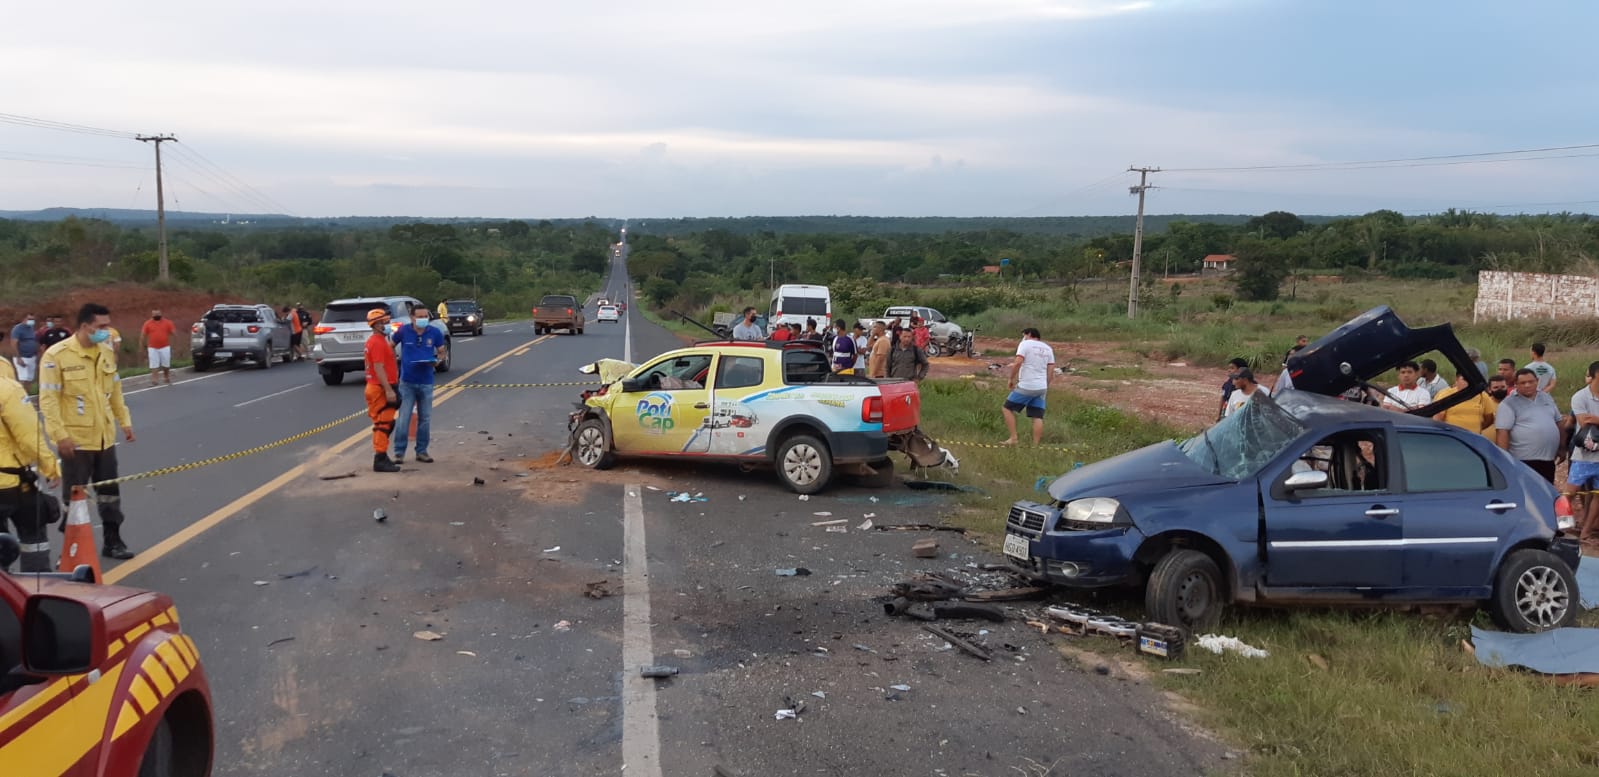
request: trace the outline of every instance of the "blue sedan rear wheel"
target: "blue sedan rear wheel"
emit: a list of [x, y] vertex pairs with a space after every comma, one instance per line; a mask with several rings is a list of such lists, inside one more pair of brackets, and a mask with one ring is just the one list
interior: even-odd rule
[[1537, 632], [1575, 624], [1578, 613], [1576, 576], [1563, 560], [1549, 552], [1535, 549], [1522, 549], [1508, 555], [1498, 571], [1490, 612], [1494, 621], [1503, 628], [1516, 632]]
[[1146, 612], [1156, 622], [1183, 628], [1197, 634], [1216, 626], [1227, 603], [1225, 579], [1215, 561], [1209, 556], [1199, 551], [1188, 549], [1176, 549], [1164, 556], [1156, 564], [1146, 585]]

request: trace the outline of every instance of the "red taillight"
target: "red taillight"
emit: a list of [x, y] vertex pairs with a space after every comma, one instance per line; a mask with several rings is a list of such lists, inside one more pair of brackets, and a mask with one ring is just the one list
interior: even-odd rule
[[569, 309], [566, 309], [566, 313], [568, 316], [572, 315], [573, 311], [571, 308], [567, 308]]
[[1562, 494], [1555, 501], [1554, 505], [1557, 522], [1557, 530], [1562, 530], [1575, 527], [1575, 523], [1570, 500], [1567, 495]]
[[247, 332], [251, 334], [255, 334], [260, 332], [261, 328], [257, 325], [249, 325], [247, 328]]
[[882, 423], [884, 418], [884, 402], [881, 396], [867, 398], [863, 403], [861, 410], [861, 418], [863, 422], [870, 423]]
[[334, 330], [333, 326], [319, 325], [313, 328], [313, 333], [319, 335], [332, 333]]

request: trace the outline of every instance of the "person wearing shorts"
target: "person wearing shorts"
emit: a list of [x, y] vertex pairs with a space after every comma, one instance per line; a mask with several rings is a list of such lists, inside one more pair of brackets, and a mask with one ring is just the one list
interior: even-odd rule
[[11, 335], [17, 355], [13, 361], [17, 381], [22, 384], [25, 390], [31, 389], [37, 375], [38, 356], [40, 351], [40, 345], [35, 327], [35, 317], [30, 313], [12, 328]]
[[159, 385], [163, 378], [166, 385], [171, 385], [171, 352], [170, 341], [177, 329], [171, 320], [165, 318], [160, 310], [152, 310], [150, 319], [143, 324], [141, 331], [141, 338], [146, 349], [152, 385]]
[[1002, 444], [1017, 445], [1016, 413], [1023, 412], [1032, 420], [1032, 435], [1035, 446], [1041, 442], [1049, 378], [1054, 369], [1055, 359], [1052, 348], [1042, 341], [1038, 329], [1030, 327], [1023, 330], [1023, 338], [1019, 345], [1011, 367], [1010, 392], [1003, 405], [1003, 412], [1009, 436]]
[[1578, 517], [1579, 540], [1585, 542], [1599, 540], [1599, 435], [1588, 429], [1589, 425], [1599, 425], [1599, 379], [1599, 360], [1588, 365], [1586, 384], [1572, 396], [1570, 406], [1576, 432], [1573, 438], [1568, 473], [1568, 492], [1580, 495], [1583, 508]]

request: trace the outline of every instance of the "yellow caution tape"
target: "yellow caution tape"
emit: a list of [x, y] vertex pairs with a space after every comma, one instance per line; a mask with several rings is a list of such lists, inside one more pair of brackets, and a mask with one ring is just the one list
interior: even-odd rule
[[1013, 450], [1042, 450], [1072, 453], [1081, 453], [1080, 450], [1063, 446], [1055, 446], [1043, 445], [1037, 446], [1016, 444], [1011, 445], [996, 443], [984, 443], [944, 440], [940, 439], [935, 441], [940, 445], [970, 448], [996, 449]]
[[238, 459], [296, 442], [326, 431], [346, 422], [366, 416], [367, 412], [362, 410], [290, 437], [255, 447], [224, 455], [106, 480], [89, 483], [89, 487], [99, 487], [179, 473]]

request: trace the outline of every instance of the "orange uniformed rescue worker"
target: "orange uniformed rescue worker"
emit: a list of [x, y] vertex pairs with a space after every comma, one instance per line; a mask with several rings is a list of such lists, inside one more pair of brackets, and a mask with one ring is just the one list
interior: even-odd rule
[[364, 351], [366, 378], [365, 397], [369, 416], [373, 423], [374, 472], [397, 472], [401, 467], [389, 458], [390, 436], [394, 430], [399, 400], [395, 385], [398, 378], [397, 357], [387, 335], [391, 318], [389, 312], [381, 308], [368, 311], [367, 318], [372, 333], [366, 342]]

